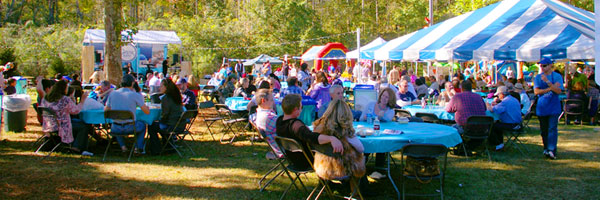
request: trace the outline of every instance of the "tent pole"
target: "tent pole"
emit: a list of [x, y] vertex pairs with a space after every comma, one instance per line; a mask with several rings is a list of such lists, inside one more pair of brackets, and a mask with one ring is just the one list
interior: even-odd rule
[[357, 28], [357, 49], [358, 55], [357, 62], [357, 66], [354, 67], [359, 67], [357, 78], [356, 82], [359, 83], [362, 79], [361, 75], [362, 69], [360, 62], [361, 62], [361, 57], [360, 34], [360, 28]]

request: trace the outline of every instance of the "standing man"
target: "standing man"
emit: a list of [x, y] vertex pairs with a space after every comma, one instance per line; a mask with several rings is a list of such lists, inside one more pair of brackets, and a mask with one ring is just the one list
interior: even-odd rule
[[242, 76], [245, 72], [245, 68], [241, 61], [242, 60], [238, 60], [234, 68], [236, 75], [237, 73], [238, 78], [241, 78]]
[[164, 77], [168, 77], [168, 73], [169, 61], [169, 57], [167, 57], [167, 58], [163, 60], [162, 65], [162, 69], [163, 75]]
[[561, 75], [553, 71], [553, 61], [545, 56], [539, 63], [543, 73], [538, 74], [534, 80], [534, 92], [538, 97], [536, 109], [536, 114], [538, 117], [540, 124], [540, 130], [543, 142], [544, 148], [543, 154], [550, 159], [556, 159], [558, 132], [557, 128], [559, 115], [561, 114], [561, 103], [558, 96], [564, 88], [563, 85], [563, 79]]

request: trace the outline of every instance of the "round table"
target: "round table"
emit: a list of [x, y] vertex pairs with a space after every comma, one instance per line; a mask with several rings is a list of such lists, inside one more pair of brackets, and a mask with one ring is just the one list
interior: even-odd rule
[[[417, 112], [424, 113], [430, 113], [436, 115], [439, 119], [451, 121], [454, 121], [455, 119], [454, 113], [450, 113], [446, 111], [445, 107], [436, 105], [428, 105], [424, 108], [421, 107], [423, 106], [417, 105], [410, 105], [402, 107], [402, 109], [409, 111], [414, 117]], [[494, 114], [487, 110], [486, 111], [486, 115], [493, 117], [496, 121], [498, 116]], [[483, 100], [490, 101], [494, 99], [492, 99], [485, 99]]]
[[[91, 110], [85, 110], [81, 111], [79, 115], [81, 120], [85, 123], [88, 124], [105, 124], [104, 111], [104, 109], [95, 109]], [[150, 114], [146, 114], [139, 108], [136, 109], [136, 114], [135, 112], [136, 120], [141, 121], [142, 121], [147, 124], [151, 124], [155, 121], [159, 120], [160, 119], [161, 109], [160, 107], [152, 106], [150, 108]]]
[[[396, 122], [382, 122], [380, 125], [382, 133], [385, 129], [398, 130], [403, 132], [402, 134], [392, 135], [381, 134], [377, 136], [372, 135], [363, 137], [359, 135], [359, 139], [365, 148], [365, 153], [386, 153], [400, 150], [404, 145], [412, 143], [426, 143], [441, 144], [447, 147], [452, 147], [461, 143], [462, 141], [461, 137], [455, 128], [445, 125], [428, 123], [412, 122], [404, 124]], [[356, 129], [359, 124], [368, 128], [372, 128], [372, 125], [365, 122], [354, 122], [353, 126]]]

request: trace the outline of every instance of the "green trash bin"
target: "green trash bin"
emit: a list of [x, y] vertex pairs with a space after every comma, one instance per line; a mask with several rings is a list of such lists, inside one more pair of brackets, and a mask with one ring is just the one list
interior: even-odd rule
[[14, 95], [0, 96], [2, 104], [3, 113], [4, 129], [5, 131], [20, 132], [24, 132], [26, 127], [27, 119], [27, 111], [31, 104], [31, 100], [28, 94], [16, 94]]
[[27, 118], [27, 110], [23, 111], [12, 112], [5, 110], [4, 113], [4, 125], [5, 131], [20, 132], [24, 132], [25, 130]]

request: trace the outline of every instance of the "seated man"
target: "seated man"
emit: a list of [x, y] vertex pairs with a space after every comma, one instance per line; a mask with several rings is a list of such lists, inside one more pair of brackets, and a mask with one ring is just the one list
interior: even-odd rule
[[[312, 163], [312, 158], [308, 144], [315, 144], [313, 145], [331, 143], [334, 152], [343, 152], [343, 147], [341, 141], [334, 136], [324, 135], [312, 132], [301, 120], [297, 119], [303, 109], [301, 104], [302, 98], [299, 94], [291, 94], [285, 96], [282, 101], [282, 108], [284, 112], [284, 115], [279, 117], [276, 122], [276, 131], [277, 135], [297, 140], [303, 146], [303, 150], [309, 155]], [[289, 160], [293, 163], [298, 164], [298, 169], [311, 169], [311, 167], [303, 154], [295, 152], [286, 152], [287, 158]]]
[[289, 77], [287, 80], [288, 87], [281, 90], [279, 94], [279, 96], [282, 100], [286, 95], [291, 94], [298, 94], [303, 95], [304, 93], [304, 91], [298, 85], [298, 79], [295, 77]]
[[[471, 92], [472, 88], [472, 85], [470, 81], [464, 81], [461, 83], [462, 91], [465, 92], [458, 93], [452, 97], [450, 101], [446, 106], [446, 111], [450, 113], [455, 113], [455, 118], [456, 124], [452, 126], [457, 129], [460, 134], [462, 134], [465, 126], [467, 125], [467, 119], [471, 116], [484, 116], [485, 114], [486, 107], [480, 95]], [[466, 143], [467, 151], [476, 147], [483, 142], [480, 140], [471, 140]]]
[[271, 93], [268, 89], [260, 89], [255, 96], [258, 107], [256, 113], [256, 119], [254, 123], [260, 131], [264, 132], [266, 136], [266, 140], [275, 153], [278, 158], [283, 157], [283, 154], [279, 148], [275, 141], [276, 131], [275, 126], [276, 128], [277, 115], [272, 108], [274, 99]]
[[113, 90], [114, 87], [111, 85], [109, 81], [102, 81], [100, 85], [99, 85], [91, 92], [90, 93], [88, 97], [89, 98], [93, 99], [103, 104], [105, 104], [107, 100], [108, 97]]
[[487, 103], [486, 104], [487, 109], [493, 113], [497, 114], [499, 116], [499, 120], [494, 123], [491, 135], [490, 135], [489, 143], [496, 146], [496, 151], [500, 150], [504, 148], [503, 139], [503, 130], [511, 130], [519, 128], [520, 124], [522, 120], [520, 109], [520, 105], [519, 101], [509, 94], [506, 86], [502, 86], [497, 89], [495, 94], [498, 98], [502, 100], [499, 104], [493, 106]]
[[522, 84], [521, 83], [517, 83], [514, 88], [514, 92], [518, 93], [520, 97], [518, 100], [520, 101], [521, 107], [521, 112], [524, 116], [525, 115], [530, 111], [531, 102]]
[[184, 78], [179, 78], [179, 80], [177, 80], [176, 84], [180, 91], [183, 98], [182, 99], [184, 107], [188, 110], [193, 110], [198, 108], [198, 106], [196, 103], [196, 95], [192, 91], [188, 89], [188, 84], [186, 79]]
[[[141, 94], [137, 93], [133, 88], [135, 81], [134, 77], [128, 74], [123, 77], [121, 84], [122, 88], [112, 92], [111, 93], [106, 103], [105, 110], [124, 110], [132, 112], [135, 116], [137, 106], [146, 114], [150, 114], [150, 108], [144, 104], [144, 99]], [[146, 130], [146, 124], [141, 121], [136, 121], [132, 124], [127, 120], [123, 121], [119, 120], [114, 120], [111, 126], [111, 133], [118, 135], [126, 135], [133, 134], [134, 125], [137, 132], [139, 133], [136, 139], [136, 148], [135, 152], [139, 154], [144, 146], [144, 138]], [[127, 151], [127, 147], [126, 147], [122, 136], [115, 136], [120, 146], [122, 151]]]
[[400, 86], [398, 95], [397, 95], [399, 99], [397, 100], [397, 104], [402, 107], [414, 104], [420, 104], [420, 100], [418, 100], [416, 96], [413, 93], [409, 92], [409, 84], [407, 80], [403, 79], [400, 82]]

